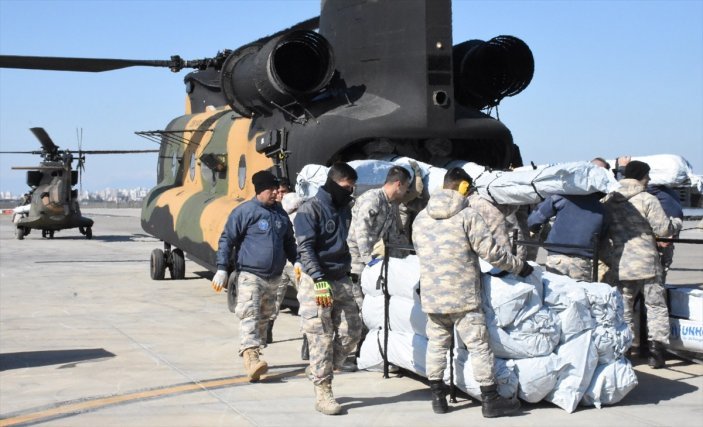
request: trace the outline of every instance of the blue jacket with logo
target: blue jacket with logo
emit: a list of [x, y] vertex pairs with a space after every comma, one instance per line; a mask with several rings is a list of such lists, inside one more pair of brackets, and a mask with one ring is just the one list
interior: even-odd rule
[[657, 197], [663, 209], [667, 216], [683, 219], [683, 210], [677, 193], [672, 189], [662, 185], [651, 185], [646, 188], [647, 192]]
[[254, 197], [233, 209], [229, 216], [219, 241], [217, 256], [217, 265], [219, 270], [227, 270], [233, 251], [236, 255], [235, 270], [248, 272], [265, 279], [281, 275], [287, 259], [291, 262], [295, 262], [297, 255], [295, 239], [291, 222], [287, 214], [278, 203], [271, 206], [266, 206]]
[[338, 210], [332, 203], [331, 195], [321, 187], [315, 196], [303, 203], [297, 212], [295, 219], [295, 229], [300, 261], [306, 274], [315, 280], [322, 279], [337, 280], [348, 274], [351, 269], [351, 255], [346, 241], [351, 220], [351, 208], [347, 206]]
[[[536, 210], [531, 213], [528, 218], [528, 226], [531, 231], [536, 231], [552, 217], [556, 217], [545, 243], [565, 244], [589, 247], [593, 246], [592, 238], [594, 233], [598, 233], [601, 239], [606, 228], [604, 222], [604, 208], [600, 201], [601, 194], [597, 193], [586, 195], [551, 195], [538, 205]], [[589, 258], [593, 256], [592, 249], [560, 248], [548, 248], [549, 253], [583, 256]]]

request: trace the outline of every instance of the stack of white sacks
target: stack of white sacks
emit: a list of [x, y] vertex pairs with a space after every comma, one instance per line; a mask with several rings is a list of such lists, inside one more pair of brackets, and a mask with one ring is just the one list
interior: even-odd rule
[[[579, 404], [599, 407], [618, 402], [637, 385], [637, 379], [630, 363], [623, 355], [631, 345], [632, 337], [623, 317], [622, 299], [617, 289], [602, 283], [577, 282], [565, 276], [544, 272], [536, 263], [534, 274], [524, 279], [509, 274], [501, 278], [490, 276], [491, 266], [482, 261], [483, 298], [491, 345], [496, 357], [496, 378], [499, 393], [507, 397], [516, 395], [528, 402], [549, 401], [571, 413]], [[390, 258], [388, 275], [389, 305], [388, 360], [392, 364], [424, 376], [427, 342], [425, 330], [427, 319], [421, 308], [419, 293], [419, 264], [416, 255], [404, 259]], [[379, 280], [381, 263], [365, 269], [362, 275], [362, 286], [365, 294], [362, 315], [369, 332], [362, 347], [358, 363], [360, 369], [378, 370], [382, 368], [384, 299]], [[480, 399], [480, 388], [473, 378], [469, 353], [458, 337], [454, 354], [454, 380], [457, 387], [476, 399]], [[449, 383], [449, 367], [445, 375], [445, 382]]]

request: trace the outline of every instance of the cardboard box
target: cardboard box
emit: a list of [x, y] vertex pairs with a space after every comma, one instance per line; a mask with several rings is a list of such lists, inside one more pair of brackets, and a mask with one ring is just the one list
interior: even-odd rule
[[667, 286], [670, 311], [670, 316], [703, 322], [703, 290], [697, 287]]
[[670, 322], [670, 348], [695, 352], [703, 353], [703, 322], [687, 320], [683, 319], [669, 318]]

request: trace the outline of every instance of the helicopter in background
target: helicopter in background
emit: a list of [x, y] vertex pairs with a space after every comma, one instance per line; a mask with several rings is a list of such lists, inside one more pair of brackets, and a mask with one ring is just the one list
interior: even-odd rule
[[172, 120], [163, 130], [136, 132], [141, 136], [160, 143], [156, 185], [149, 193], [142, 206], [141, 228], [164, 242], [164, 247], [152, 250], [150, 268], [151, 279], [162, 280], [168, 267], [174, 280], [185, 276], [184, 255], [215, 272], [218, 240], [231, 209], [255, 195], [250, 176], [264, 168], [295, 183], [296, 174], [307, 164], [329, 165], [336, 161], [376, 158], [390, 155], [405, 156], [439, 166], [452, 159], [470, 161], [496, 169], [521, 166], [523, 160], [508, 128], [489, 114], [506, 97], [518, 94], [530, 84], [534, 70], [533, 54], [523, 41], [513, 36], [499, 36], [487, 41], [470, 40], [453, 43], [451, 0], [388, 0], [382, 1], [330, 0], [322, 2], [320, 16], [232, 50], [223, 50], [213, 57], [189, 62], [175, 55], [168, 61], [80, 58], [0, 56], [0, 67], [91, 72], [100, 72], [135, 66], [165, 66], [176, 72], [188, 67], [196, 69], [185, 76], [186, 102], [185, 114]]
[[[95, 223], [92, 219], [82, 216], [78, 199], [78, 190], [73, 188], [80, 182], [80, 173], [84, 170], [85, 154], [118, 154], [158, 152], [158, 150], [81, 150], [60, 150], [43, 128], [37, 127], [29, 129], [40, 142], [42, 147], [41, 151], [2, 151], [3, 154], [33, 154], [40, 155], [42, 160], [38, 166], [14, 166], [12, 170], [27, 170], [27, 184], [31, 190], [23, 196], [20, 206], [14, 208], [13, 221], [16, 227], [15, 235], [20, 241], [34, 229], [42, 230], [42, 238], [53, 239], [56, 231], [65, 229], [76, 228], [88, 239], [92, 239], [92, 227]], [[77, 160], [77, 169], [73, 170], [73, 160]]]

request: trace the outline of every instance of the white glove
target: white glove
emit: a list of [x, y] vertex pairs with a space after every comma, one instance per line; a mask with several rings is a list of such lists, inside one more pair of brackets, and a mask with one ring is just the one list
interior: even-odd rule
[[215, 292], [221, 292], [227, 279], [227, 272], [224, 270], [218, 270], [213, 278], [212, 283], [212, 288], [213, 288]]

